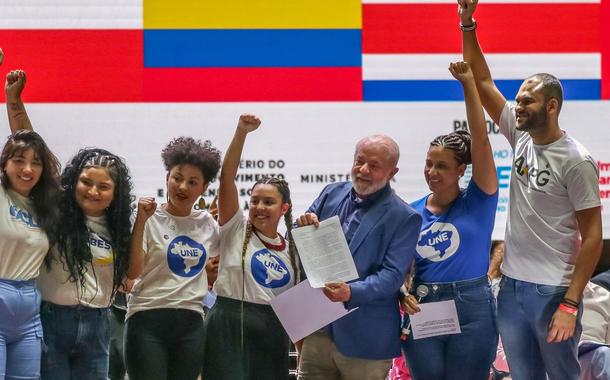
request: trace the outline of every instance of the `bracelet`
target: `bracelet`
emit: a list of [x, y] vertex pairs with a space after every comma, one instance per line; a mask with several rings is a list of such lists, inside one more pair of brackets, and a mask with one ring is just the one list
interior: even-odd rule
[[567, 305], [572, 306], [578, 309], [579, 303], [573, 300], [568, 298], [564, 298], [561, 302]]
[[464, 25], [460, 23], [460, 28], [462, 32], [468, 32], [473, 31], [476, 29], [477, 25], [476, 20], [473, 19], [472, 21], [472, 25]]
[[562, 303], [560, 303], [558, 309], [574, 316], [577, 316], [578, 310], [578, 309], [570, 307]]

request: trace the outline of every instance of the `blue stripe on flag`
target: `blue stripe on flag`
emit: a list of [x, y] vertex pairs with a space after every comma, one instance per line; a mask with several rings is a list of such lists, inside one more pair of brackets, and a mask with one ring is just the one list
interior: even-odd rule
[[175, 68], [212, 67], [360, 67], [362, 60], [361, 43], [361, 29], [318, 29], [312, 30], [276, 29], [274, 30], [144, 30], [144, 66], [150, 68], [171, 67]]
[[[463, 92], [460, 83], [455, 80], [364, 80], [363, 85], [363, 101], [463, 101]], [[567, 79], [561, 81], [564, 91], [564, 100], [601, 100], [601, 81], [597, 79]], [[514, 99], [523, 80], [495, 80], [496, 85], [508, 100]]]

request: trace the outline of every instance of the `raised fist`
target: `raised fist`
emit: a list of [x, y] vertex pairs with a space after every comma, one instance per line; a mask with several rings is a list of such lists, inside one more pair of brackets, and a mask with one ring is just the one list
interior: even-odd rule
[[5, 91], [7, 100], [17, 100], [20, 98], [26, 83], [26, 73], [22, 70], [13, 70], [6, 74]]
[[239, 119], [238, 125], [238, 129], [239, 129], [248, 133], [253, 131], [257, 129], [260, 125], [261, 124], [261, 120], [256, 116], [251, 114], [242, 114]]

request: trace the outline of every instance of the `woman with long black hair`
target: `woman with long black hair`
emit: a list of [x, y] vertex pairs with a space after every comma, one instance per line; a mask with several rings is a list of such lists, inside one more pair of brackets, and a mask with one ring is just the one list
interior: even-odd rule
[[[10, 119], [11, 133], [0, 155], [0, 337], [0, 379], [38, 379], [40, 375], [40, 363], [42, 343], [42, 331], [40, 319], [40, 294], [36, 287], [35, 280], [39, 273], [50, 246], [48, 235], [58, 223], [56, 198], [59, 188], [59, 162], [49, 149], [39, 134], [30, 130], [19, 130], [15, 122], [23, 118], [23, 105], [19, 99], [7, 96], [7, 107], [18, 113], [16, 119]], [[11, 85], [13, 77], [9, 74], [7, 78], [7, 89]], [[0, 63], [2, 55], [0, 50]]]
[[110, 335], [108, 312], [115, 294], [124, 280], [128, 265], [131, 233], [129, 220], [131, 212], [130, 203], [131, 184], [128, 170], [122, 159], [103, 149], [83, 149], [72, 158], [62, 174], [61, 182], [63, 190], [59, 205], [62, 213], [62, 221], [58, 227], [57, 242], [51, 254], [51, 261], [41, 273], [38, 282], [43, 298], [41, 313], [46, 347], [42, 362], [42, 378], [55, 380], [72, 379], [107, 379]]
[[[50, 236], [54, 244], [37, 281], [42, 297], [41, 318], [44, 335], [44, 347], [40, 372], [43, 379], [57, 380], [82, 379], [107, 379], [109, 334], [108, 311], [114, 295], [120, 286], [127, 272], [130, 248], [131, 182], [128, 169], [121, 158], [103, 149], [90, 148], [81, 150], [70, 160], [61, 176], [61, 192], [56, 202], [50, 202], [59, 212], [59, 221], [53, 227]], [[8, 111], [12, 129], [32, 130], [31, 124], [21, 100], [26, 78], [24, 71], [13, 71], [7, 75], [6, 94], [10, 100]]]

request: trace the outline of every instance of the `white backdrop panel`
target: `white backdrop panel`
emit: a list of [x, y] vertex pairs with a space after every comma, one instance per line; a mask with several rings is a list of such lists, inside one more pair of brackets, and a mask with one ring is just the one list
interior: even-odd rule
[[[34, 126], [45, 138], [63, 163], [81, 147], [94, 146], [105, 148], [125, 158], [131, 170], [137, 195], [157, 195], [165, 186], [165, 172], [160, 159], [160, 151], [171, 138], [183, 135], [212, 140], [215, 145], [224, 152], [232, 136], [238, 116], [242, 112], [256, 113], [263, 119], [263, 126], [250, 136], [245, 146], [243, 166], [238, 175], [238, 187], [243, 195], [241, 201], [245, 204], [254, 179], [247, 177], [259, 174], [283, 175], [291, 185], [295, 215], [303, 212], [327, 183], [348, 178], [355, 144], [364, 135], [379, 133], [388, 134], [397, 140], [401, 148], [400, 170], [392, 185], [399, 195], [410, 202], [426, 194], [428, 190], [423, 177], [423, 165], [429, 141], [439, 134], [444, 134], [465, 123], [464, 105], [459, 102], [419, 103], [345, 103], [239, 103], [121, 104], [30, 104], [28, 108]], [[600, 188], [603, 198], [604, 237], [610, 239], [610, 214], [608, 210], [610, 191], [610, 102], [566, 102], [560, 121], [562, 127], [583, 143], [600, 163]], [[512, 158], [508, 144], [489, 120], [490, 137], [496, 159], [501, 188], [494, 238], [503, 238], [508, 196], [508, 177]], [[217, 190], [217, 181], [211, 185], [205, 197], [209, 204]]]

